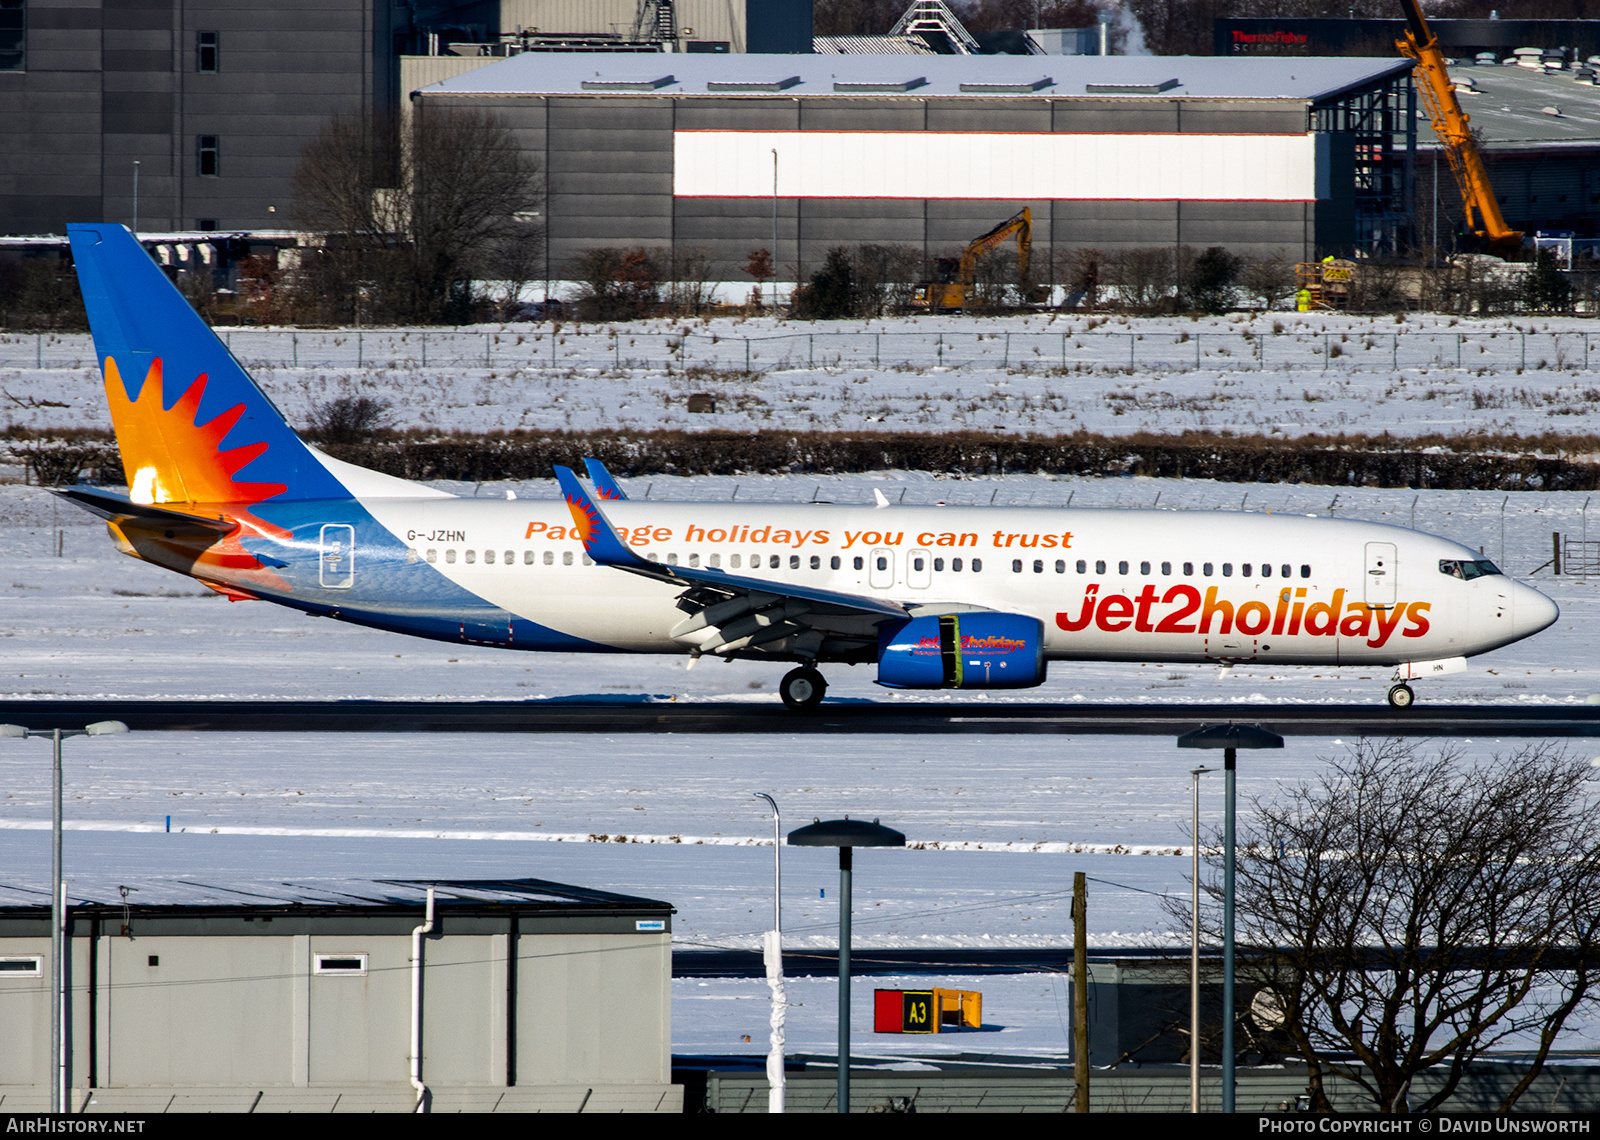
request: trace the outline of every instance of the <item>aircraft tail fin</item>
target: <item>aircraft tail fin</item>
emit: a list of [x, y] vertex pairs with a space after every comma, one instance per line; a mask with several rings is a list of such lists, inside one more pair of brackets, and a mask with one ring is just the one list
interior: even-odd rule
[[205, 503], [253, 504], [272, 499], [346, 498], [348, 491], [302, 440], [125, 226], [100, 224], [67, 227], [132, 502], [145, 505]]
[[604, 464], [600, 460], [585, 457], [583, 461], [590, 479], [602, 501], [626, 501], [627, 497]]

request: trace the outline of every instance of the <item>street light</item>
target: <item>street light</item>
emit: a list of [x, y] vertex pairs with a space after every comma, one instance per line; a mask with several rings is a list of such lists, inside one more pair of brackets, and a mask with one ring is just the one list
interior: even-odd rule
[[53, 849], [51, 927], [51, 976], [52, 998], [51, 1052], [54, 1071], [51, 1086], [51, 1111], [58, 1113], [68, 1110], [64, 985], [65, 973], [64, 937], [65, 905], [62, 848], [63, 813], [62, 740], [69, 737], [124, 734], [129, 731], [124, 722], [109, 720], [92, 723], [82, 729], [29, 729], [20, 725], [0, 724], [0, 738], [24, 739], [31, 737], [47, 737], [53, 739]]
[[1190, 1083], [1191, 1113], [1200, 1113], [1200, 1048], [1199, 979], [1199, 926], [1198, 922], [1200, 861], [1199, 852], [1199, 776], [1214, 770], [1203, 766], [1190, 769], [1193, 786], [1191, 897], [1191, 1044]]
[[781, 944], [781, 814], [774, 798], [767, 794], [758, 792], [753, 797], [765, 800], [771, 807], [774, 819], [774, 927], [763, 939], [763, 958], [772, 1001], [767, 1069], [769, 1085], [769, 1113], [784, 1113], [786, 1082], [784, 1063], [784, 1025], [786, 1009]]
[[1178, 737], [1177, 746], [1183, 748], [1224, 748], [1225, 798], [1224, 850], [1224, 963], [1222, 1025], [1222, 1112], [1234, 1113], [1235, 1093], [1234, 1019], [1234, 885], [1236, 794], [1236, 749], [1283, 748], [1283, 738], [1258, 726], [1228, 724], [1216, 726], [1205, 726]]
[[904, 834], [880, 825], [876, 819], [870, 823], [845, 818], [841, 820], [818, 821], [789, 833], [788, 844], [795, 846], [839, 847], [840, 897], [837, 1112], [849, 1112], [851, 885], [854, 847], [905, 847]]

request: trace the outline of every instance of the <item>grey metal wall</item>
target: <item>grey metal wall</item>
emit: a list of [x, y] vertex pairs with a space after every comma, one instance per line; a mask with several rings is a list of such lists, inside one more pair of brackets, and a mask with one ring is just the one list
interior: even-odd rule
[[[548, 182], [549, 277], [565, 277], [576, 254], [597, 246], [703, 248], [712, 255], [720, 278], [736, 282], [751, 251], [772, 246], [773, 204], [770, 199], [672, 197], [674, 130], [813, 130], [900, 131], [1302, 133], [1307, 129], [1307, 106], [1300, 100], [1211, 100], [850, 97], [496, 96], [420, 95], [421, 114], [442, 113], [467, 105], [496, 112], [507, 122], [520, 144], [541, 163]], [[1337, 241], [1349, 208], [1334, 202], [904, 200], [900, 199], [779, 199], [776, 258], [781, 278], [802, 280], [819, 266], [832, 246], [872, 243], [914, 245], [927, 257], [947, 255], [1026, 205], [1034, 212], [1034, 257], [1041, 270], [1078, 248], [1114, 249], [1167, 244], [1224, 245], [1238, 253], [1311, 258], [1322, 241]]]
[[[405, 1084], [408, 1071], [410, 1008], [410, 937], [404, 934], [109, 935], [71, 939], [71, 1082], [74, 1087], [123, 1088], [313, 1088]], [[579, 1085], [664, 1086], [670, 1084], [670, 936], [665, 934], [527, 933], [516, 936], [515, 1035], [507, 1033], [510, 933], [451, 933], [448, 918], [424, 948], [424, 1080], [431, 1086], [505, 1086], [514, 1060], [517, 1086]], [[0, 976], [0, 1022], [7, 1046], [0, 1050], [0, 1089], [48, 1090], [50, 999], [46, 977]], [[359, 977], [316, 974], [312, 963], [318, 954], [368, 954], [368, 971]], [[42, 955], [48, 970], [49, 938], [10, 937], [0, 947], [3, 955]]]
[[[0, 233], [61, 232], [66, 221], [133, 221], [133, 160], [139, 160], [139, 223], [145, 229], [193, 229], [204, 218], [223, 228], [288, 228], [289, 183], [302, 147], [320, 131], [332, 113], [365, 111], [392, 101], [397, 80], [390, 39], [392, 6], [384, 0], [29, 0], [27, 71], [0, 73]], [[195, 32], [216, 31], [221, 38], [217, 72], [196, 72]], [[198, 175], [195, 138], [216, 134], [222, 163], [216, 178]]]

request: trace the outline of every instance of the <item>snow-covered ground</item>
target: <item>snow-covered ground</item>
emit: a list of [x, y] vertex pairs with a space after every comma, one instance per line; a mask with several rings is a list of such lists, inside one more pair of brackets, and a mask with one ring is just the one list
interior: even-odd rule
[[[1422, 435], [1473, 432], [1527, 435], [1600, 432], [1600, 334], [1583, 318], [1354, 317], [1336, 314], [1267, 313], [1200, 318], [1132, 318], [1053, 314], [998, 318], [920, 317], [879, 321], [777, 322], [767, 318], [590, 325], [485, 326], [466, 330], [234, 330], [222, 334], [293, 423], [302, 424], [329, 397], [372, 394], [390, 402], [395, 427], [435, 431], [647, 429], [1097, 432], [1111, 434], [1205, 430], [1292, 437], [1315, 433]], [[0, 335], [0, 424], [31, 428], [109, 427], [92, 348], [87, 335]], [[715, 395], [715, 413], [688, 413], [688, 395]]]
[[[966, 849], [862, 851], [856, 864], [858, 946], [1067, 946], [1072, 872], [1090, 874], [1090, 942], [1101, 947], [1177, 945], [1162, 899], [1186, 891], [1191, 753], [1179, 753], [1168, 738], [1009, 736], [900, 739], [886, 736], [310, 735], [139, 733], [68, 743], [68, 858], [78, 898], [99, 898], [129, 878], [302, 879], [321, 875], [540, 877], [667, 899], [678, 908], [675, 939], [681, 947], [754, 947], [770, 916], [771, 823], [754, 791], [774, 794], [790, 827], [821, 815], [876, 816], [916, 841]], [[688, 672], [682, 659], [519, 654], [406, 639], [251, 603], [232, 605], [185, 579], [115, 554], [100, 523], [36, 488], [0, 485], [0, 668], [5, 696], [525, 698], [772, 701], [778, 666], [704, 663]], [[886, 472], [845, 478], [638, 479], [629, 491], [656, 499], [746, 499], [868, 501], [874, 486], [906, 501], [1238, 510], [1343, 515], [1418, 526], [1480, 546], [1514, 573], [1527, 574], [1549, 557], [1551, 531], [1583, 533], [1585, 494], [1486, 494], [1018, 476], [962, 481]], [[1211, 668], [1082, 664], [1053, 665], [1049, 686], [1020, 694], [961, 694], [959, 700], [1246, 701], [1261, 704], [1382, 700], [1384, 674], [1238, 666], [1226, 680]], [[1568, 704], [1600, 694], [1600, 664], [1591, 648], [1600, 580], [1552, 579], [1546, 569], [1531, 580], [1562, 604], [1558, 626], [1418, 688], [1423, 701]], [[902, 1040], [869, 1034], [871, 989], [902, 984], [882, 977], [859, 982], [854, 997], [863, 1052], [997, 1051], [1056, 1055], [1066, 1047], [1064, 980], [1039, 976], [949, 980], [982, 991], [993, 1033]], [[675, 982], [675, 1047], [684, 1052], [760, 1051], [765, 1034], [765, 986], [758, 981]], [[5, 742], [0, 851], [12, 883], [48, 879], [48, 747], [41, 742]], [[832, 851], [785, 850], [785, 923], [790, 947], [828, 946], [837, 920]], [[1242, 765], [1242, 793], [1269, 796], [1279, 781], [1310, 779], [1349, 742], [1291, 737], [1283, 752]], [[834, 1033], [832, 982], [792, 981], [791, 1049], [827, 1053]], [[897, 695], [871, 685], [869, 670], [834, 669], [830, 694], [844, 700], [940, 700], [939, 694]], [[1202, 824], [1217, 823], [1221, 787], [1206, 777]], [[1467, 760], [1516, 747], [1513, 742], [1465, 742]], [[1566, 1047], [1600, 1046], [1600, 1026], [1571, 1035]], [[554, 496], [552, 483], [511, 484], [521, 497]], [[504, 486], [450, 488], [499, 497]]]

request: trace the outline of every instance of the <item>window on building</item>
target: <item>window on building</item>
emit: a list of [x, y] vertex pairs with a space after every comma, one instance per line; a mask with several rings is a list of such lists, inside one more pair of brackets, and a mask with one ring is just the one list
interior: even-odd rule
[[26, 69], [26, 9], [25, 0], [0, 0], [0, 71], [22, 71]]
[[220, 176], [219, 137], [214, 135], [197, 135], [197, 172], [199, 176], [206, 177]]
[[218, 71], [219, 49], [219, 33], [215, 31], [197, 31], [196, 36], [196, 71], [203, 73], [214, 73]]

